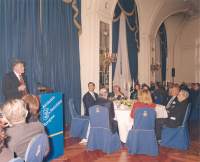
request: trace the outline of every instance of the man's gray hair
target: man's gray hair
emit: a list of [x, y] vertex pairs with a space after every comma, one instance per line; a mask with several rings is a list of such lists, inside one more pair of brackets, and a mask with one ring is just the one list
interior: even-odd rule
[[181, 90], [179, 93], [181, 92], [184, 97], [186, 97], [186, 100], [189, 96], [189, 95], [188, 91], [184, 90]]
[[23, 64], [24, 65], [25, 64], [24, 61], [20, 60], [14, 60], [12, 63], [12, 69], [18, 64]]
[[102, 88], [99, 93], [99, 97], [107, 97], [108, 93], [108, 91], [104, 88]]
[[4, 115], [11, 124], [14, 123], [21, 121], [26, 119], [27, 113], [28, 113], [27, 106], [26, 102], [21, 99], [10, 99], [6, 101], [2, 104], [1, 109], [2, 114]]

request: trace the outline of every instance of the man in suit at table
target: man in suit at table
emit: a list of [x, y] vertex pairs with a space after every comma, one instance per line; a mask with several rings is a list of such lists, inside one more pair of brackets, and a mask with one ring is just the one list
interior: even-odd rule
[[14, 60], [12, 63], [12, 67], [13, 71], [7, 74], [3, 77], [2, 84], [2, 92], [4, 95], [5, 96], [5, 100], [10, 99], [21, 98], [28, 93], [27, 82], [27, 78], [25, 74], [23, 74], [24, 72], [24, 62], [20, 60]]
[[86, 111], [85, 109], [85, 116], [89, 116], [89, 110], [88, 112], [89, 107], [91, 107], [93, 102], [98, 99], [98, 94], [94, 92], [95, 86], [96, 85], [92, 82], [90, 82], [89, 81], [88, 86], [89, 91], [84, 95], [83, 100], [85, 107]]
[[179, 87], [175, 86], [172, 88], [171, 94], [172, 95], [168, 97], [167, 100], [166, 109], [169, 109], [172, 104], [176, 104], [177, 100], [178, 100], [177, 96], [179, 93]]
[[109, 113], [109, 121], [110, 129], [114, 135], [116, 133], [118, 128], [118, 124], [117, 121], [114, 120], [115, 116], [114, 108], [113, 103], [113, 102], [107, 99], [108, 95], [108, 91], [104, 88], [102, 88], [99, 93], [99, 98], [95, 101], [93, 102], [93, 106], [95, 105], [99, 105], [104, 107], [107, 108], [107, 109]]
[[111, 98], [109, 97], [114, 98], [118, 100], [119, 100], [123, 97], [124, 97], [123, 93], [120, 92], [120, 87], [117, 85], [116, 84], [113, 88], [113, 92], [112, 92], [108, 94], [108, 98]]

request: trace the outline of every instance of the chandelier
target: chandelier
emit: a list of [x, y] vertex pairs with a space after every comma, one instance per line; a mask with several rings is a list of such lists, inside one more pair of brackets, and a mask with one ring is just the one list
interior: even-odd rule
[[102, 54], [100, 54], [100, 56], [99, 61], [101, 66], [102, 64], [104, 72], [105, 74], [105, 70], [106, 66], [110, 66], [111, 64], [112, 63], [117, 62], [117, 53], [108, 53], [107, 54], [106, 49], [105, 47]]

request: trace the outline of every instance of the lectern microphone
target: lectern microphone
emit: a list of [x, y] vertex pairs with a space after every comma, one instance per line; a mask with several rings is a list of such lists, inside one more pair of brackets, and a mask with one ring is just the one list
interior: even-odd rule
[[36, 83], [42, 85], [42, 87], [38, 87], [36, 88], [40, 91], [45, 91], [47, 93], [52, 93], [53, 92], [51, 88], [47, 88], [49, 87], [37, 81]]
[[37, 81], [36, 83], [41, 85], [45, 87], [46, 88], [47, 88], [49, 87]]

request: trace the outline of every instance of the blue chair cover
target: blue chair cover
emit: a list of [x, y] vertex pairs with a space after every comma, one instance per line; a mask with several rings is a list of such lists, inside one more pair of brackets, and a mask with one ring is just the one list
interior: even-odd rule
[[81, 116], [77, 114], [74, 103], [73, 99], [70, 99], [69, 101], [69, 105], [71, 113], [72, 119], [71, 118], [70, 132], [69, 137], [79, 137], [86, 138], [89, 122], [89, 116]]
[[156, 94], [154, 98], [155, 104], [159, 104], [162, 105], [162, 96], [158, 94]]
[[127, 152], [133, 155], [138, 154], [146, 154], [152, 156], [157, 156], [158, 154], [158, 146], [156, 137], [155, 132], [155, 123], [156, 113], [154, 109], [146, 107], [140, 107], [142, 108], [137, 108], [134, 112], [134, 124], [133, 129], [129, 131], [125, 146], [129, 151]]
[[167, 146], [165, 147], [175, 148], [181, 150], [186, 150], [190, 149], [190, 145], [189, 147], [190, 142], [189, 133], [187, 123], [190, 114], [191, 106], [191, 102], [188, 106], [186, 110], [185, 116], [183, 121], [182, 126], [180, 126], [176, 128], [170, 128], [166, 126], [163, 127], [162, 131], [161, 142], [161, 146]]
[[196, 105], [193, 107], [191, 109], [190, 121], [197, 120], [199, 120], [200, 114], [199, 109], [200, 111], [200, 96], [199, 94]]
[[43, 134], [40, 134], [38, 135], [31, 140], [25, 153], [24, 157], [25, 161], [30, 162], [42, 162], [43, 160], [43, 159], [45, 152], [47, 140], [47, 135]]
[[8, 161], [10, 162], [24, 162], [24, 159], [22, 158], [14, 158], [10, 160]]
[[90, 124], [90, 132], [87, 144], [87, 149], [91, 151], [93, 151], [99, 149], [103, 151], [105, 153], [110, 154], [120, 149], [122, 149], [122, 145], [119, 137], [117, 133], [113, 134], [110, 129], [109, 122], [109, 113], [107, 109], [107, 108], [97, 105], [96, 105], [89, 108]]

